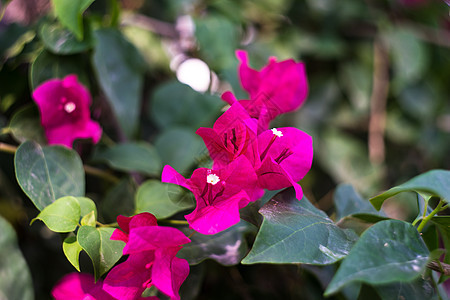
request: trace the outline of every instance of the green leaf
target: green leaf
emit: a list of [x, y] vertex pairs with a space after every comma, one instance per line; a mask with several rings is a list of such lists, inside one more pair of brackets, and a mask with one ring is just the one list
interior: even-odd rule
[[374, 287], [382, 300], [396, 300], [400, 299], [417, 300], [421, 300], [425, 299], [430, 300], [437, 300], [438, 296], [436, 292], [430, 279], [417, 278], [417, 279], [411, 282], [401, 282], [382, 285], [378, 285]]
[[230, 228], [214, 235], [205, 235], [198, 233], [194, 234], [191, 238], [191, 243], [184, 245], [182, 249], [178, 252], [177, 257], [187, 260], [191, 266], [197, 264], [208, 258], [216, 261], [223, 265], [229, 266], [238, 264], [248, 251], [248, 245], [245, 239], [246, 234], [256, 233], [256, 227], [244, 221], [241, 222]]
[[96, 222], [95, 213], [96, 212], [92, 211], [90, 213], [86, 215], [81, 219], [80, 224], [83, 226], [87, 226], [96, 227]]
[[91, 259], [94, 267], [95, 278], [97, 279], [109, 270], [119, 260], [122, 255], [122, 251], [125, 244], [121, 241], [109, 240], [115, 228], [106, 228], [104, 227], [96, 228], [89, 226], [81, 226], [77, 234], [77, 241]]
[[344, 184], [340, 184], [336, 189], [334, 195], [333, 201], [336, 209], [336, 220], [339, 220], [346, 216], [354, 214], [365, 213], [378, 215], [379, 214], [370, 203], [370, 202], [362, 198], [355, 190], [351, 185]]
[[30, 300], [34, 299], [34, 293], [32, 279], [27, 265], [18, 245], [16, 234], [13, 228], [4, 218], [0, 216], [0, 278], [0, 299], [17, 299]]
[[401, 90], [404, 86], [421, 78], [428, 64], [429, 57], [428, 56], [427, 50], [422, 41], [417, 38], [415, 33], [410, 30], [403, 28], [397, 28], [385, 34], [384, 38], [388, 43], [391, 54], [393, 58], [394, 80], [394, 87], [397, 91]]
[[320, 163], [338, 183], [344, 182], [352, 184], [357, 190], [366, 193], [373, 192], [379, 189], [380, 182], [383, 174], [381, 167], [372, 165], [369, 160], [366, 146], [358, 140], [351, 136], [336, 130], [330, 130], [322, 135], [322, 140], [318, 149], [318, 157]]
[[351, 229], [359, 236], [371, 226], [376, 223], [385, 220], [389, 220], [389, 218], [372, 214], [354, 214], [349, 216], [346, 216], [339, 220], [336, 225], [337, 225], [341, 228], [347, 229]]
[[77, 241], [77, 239], [75, 235], [71, 233], [71, 234], [64, 239], [63, 244], [63, 251], [66, 257], [71, 264], [75, 267], [78, 272], [80, 272], [79, 259], [80, 252], [82, 251], [82, 248]]
[[80, 0], [76, 1], [70, 0], [52, 0], [56, 15], [60, 22], [75, 34], [75, 35], [79, 40], [83, 40], [83, 27], [82, 16], [83, 12], [87, 9], [94, 0]]
[[62, 233], [67, 232], [72, 232], [77, 228], [80, 217], [80, 205], [77, 199], [71, 196], [67, 196], [58, 199], [54, 202], [45, 207], [38, 215], [38, 216], [31, 221], [31, 225], [35, 220], [39, 220], [43, 221], [48, 228], [53, 231]]
[[102, 161], [106, 162], [113, 168], [124, 171], [135, 171], [150, 175], [159, 175], [162, 167], [157, 151], [152, 145], [144, 142], [137, 142], [133, 143], [129, 143], [119, 144], [106, 149], [101, 149], [94, 154], [93, 160]]
[[85, 192], [85, 182], [83, 165], [81, 159], [75, 151], [61, 146], [52, 146], [40, 147], [36, 142], [27, 141], [19, 146], [14, 157], [15, 172], [17, 180], [22, 189], [40, 211], [57, 199], [66, 196], [83, 196]]
[[171, 184], [163, 183], [158, 180], [148, 180], [139, 187], [136, 196], [136, 213], [149, 212], [159, 219], [163, 219], [171, 216], [180, 211], [193, 207], [196, 204], [190, 199], [187, 201], [183, 198], [184, 192], [181, 187]]
[[263, 215], [264, 219], [251, 251], [243, 260], [242, 264], [263, 263], [301, 263], [322, 265], [334, 263], [347, 255], [357, 237], [352, 231], [343, 230], [335, 225], [324, 212], [314, 207], [305, 197], [299, 201], [295, 197], [293, 189], [287, 189], [273, 198], [258, 211]]
[[128, 177], [124, 177], [120, 182], [110, 189], [102, 199], [100, 203], [101, 212], [103, 217], [106, 222], [116, 222], [117, 215], [133, 215], [135, 212], [135, 207], [134, 205], [136, 189], [136, 184], [132, 178]]
[[[442, 238], [443, 244], [444, 242], [444, 248], [446, 249], [450, 249], [450, 216], [434, 216], [431, 220], [436, 226], [438, 229]], [[446, 253], [444, 260], [445, 263], [450, 263], [450, 257], [449, 253]]]
[[193, 166], [197, 159], [207, 153], [201, 138], [194, 133], [191, 129], [181, 128], [172, 128], [161, 133], [157, 138], [155, 142], [155, 146], [161, 158], [163, 165], [169, 164], [179, 172], [183, 174]]
[[80, 81], [87, 86], [88, 78], [85, 72], [87, 68], [86, 61], [82, 55], [70, 55], [65, 56], [55, 55], [43, 49], [32, 64], [30, 71], [31, 87], [33, 90], [42, 83], [50, 79], [58, 78], [62, 78], [70, 74], [77, 74]]
[[28, 105], [14, 113], [9, 124], [9, 128], [14, 138], [20, 142], [23, 142], [27, 140], [33, 140], [41, 144], [46, 144], [46, 140], [44, 132], [40, 122], [39, 111], [35, 105]]
[[421, 194], [424, 198], [432, 196], [441, 197], [445, 202], [450, 202], [450, 171], [444, 170], [432, 170], [413, 178], [406, 182], [398, 186], [394, 187], [383, 193], [370, 199], [370, 201], [375, 208], [379, 210], [385, 200], [399, 193], [403, 192], [412, 191]]
[[219, 97], [207, 94], [198, 93], [190, 87], [177, 81], [172, 81], [159, 86], [153, 95], [151, 101], [152, 104], [149, 111], [152, 118], [161, 128], [165, 129], [176, 126], [187, 127], [196, 130], [200, 127], [205, 126], [210, 126], [220, 113], [220, 108], [225, 106], [225, 102], [221, 101]]
[[378, 223], [369, 228], [359, 239], [341, 265], [325, 292], [326, 297], [338, 291], [347, 284], [354, 282], [364, 282], [370, 284], [383, 284], [397, 282], [409, 282], [417, 278], [425, 267], [429, 255], [429, 251], [420, 236], [415, 227], [409, 223], [397, 220], [387, 220]]
[[97, 219], [97, 210], [96, 205], [94, 201], [88, 198], [84, 197], [76, 197], [77, 201], [79, 202], [80, 208], [80, 216], [83, 217], [89, 214], [94, 213], [94, 218]]
[[87, 50], [92, 47], [92, 42], [88, 37], [81, 41], [77, 39], [73, 33], [67, 29], [61, 26], [61, 24], [57, 23], [49, 24], [51, 23], [44, 23], [41, 27], [39, 31], [39, 35], [46, 48], [53, 53], [63, 55], [79, 53]]
[[130, 137], [134, 135], [137, 129], [139, 122], [139, 114], [141, 106], [141, 94], [143, 86], [143, 76], [145, 69], [145, 63], [136, 48], [124, 38], [122, 34], [116, 29], [109, 28], [94, 31], [94, 35], [96, 42], [93, 58], [94, 69], [98, 80], [109, 101], [122, 128], [125, 134]]

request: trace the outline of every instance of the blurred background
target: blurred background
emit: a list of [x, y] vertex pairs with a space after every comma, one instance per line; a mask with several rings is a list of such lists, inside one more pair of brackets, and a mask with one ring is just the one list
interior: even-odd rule
[[[51, 3], [45, 0], [0, 0], [0, 47], [0, 128], [10, 126], [16, 113], [31, 103], [30, 92], [39, 83], [54, 76], [75, 72], [90, 89], [94, 96], [93, 117], [100, 120], [106, 135], [118, 143], [127, 139], [143, 140], [154, 144], [162, 160], [188, 176], [194, 167], [205, 164], [205, 151], [200, 140], [194, 133], [199, 126], [211, 126], [225, 104], [219, 99], [222, 92], [232, 90], [240, 100], [249, 97], [239, 85], [235, 49], [248, 50], [252, 68], [261, 69], [272, 55], [281, 60], [292, 58], [305, 64], [310, 87], [308, 99], [298, 111], [284, 115], [275, 120], [274, 126], [294, 126], [313, 136], [315, 156], [312, 169], [301, 182], [305, 195], [314, 203], [333, 217], [333, 193], [338, 183], [350, 183], [365, 199], [430, 169], [450, 169], [450, 4], [440, 0], [304, 0], [148, 0], [95, 0], [83, 14], [85, 35], [78, 51], [63, 52], [52, 39], [53, 26], [57, 25]], [[323, 291], [323, 277], [330, 273], [311, 267], [264, 265], [224, 267], [212, 260], [191, 269], [190, 283], [184, 286], [185, 299], [320, 299]], [[47, 299], [51, 288], [62, 275], [73, 270], [60, 249], [60, 237], [49, 232], [40, 224], [27, 225], [37, 212], [15, 182], [12, 153], [0, 153], [0, 214], [13, 225], [18, 235], [20, 248], [30, 269], [37, 299]], [[134, 48], [128, 51], [113, 47], [103, 49], [106, 59], [121, 58], [132, 66], [130, 76], [139, 76], [135, 130], [129, 134], [118, 129], [104, 100], [109, 94], [99, 82], [98, 50], [90, 29], [113, 28]], [[139, 177], [133, 176], [114, 186], [101, 184], [88, 176], [87, 187], [89, 195], [104, 207], [104, 220], [114, 220], [117, 213], [134, 212], [126, 203], [132, 203]], [[402, 195], [386, 203], [385, 210], [393, 218], [412, 220], [416, 214], [415, 201], [409, 201], [414, 195]], [[3, 130], [0, 141], [17, 146], [21, 136], [16, 127], [15, 135]], [[96, 163], [91, 149], [80, 143], [81, 154], [84, 161]], [[109, 211], [111, 200], [120, 203], [122, 211]], [[121, 86], [127, 96], [133, 97], [131, 87]]]

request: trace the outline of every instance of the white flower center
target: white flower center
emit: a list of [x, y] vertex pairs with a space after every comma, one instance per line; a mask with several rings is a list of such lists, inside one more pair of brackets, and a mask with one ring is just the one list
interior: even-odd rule
[[271, 129], [274, 135], [278, 137], [282, 137], [283, 135], [283, 133], [275, 128]]
[[209, 174], [208, 176], [207, 174], [207, 183], [214, 185], [218, 183], [219, 181], [220, 183], [220, 179], [217, 175], [213, 174]]
[[64, 105], [64, 110], [68, 113], [72, 113], [76, 108], [76, 107], [75, 103], [71, 102], [69, 102]]

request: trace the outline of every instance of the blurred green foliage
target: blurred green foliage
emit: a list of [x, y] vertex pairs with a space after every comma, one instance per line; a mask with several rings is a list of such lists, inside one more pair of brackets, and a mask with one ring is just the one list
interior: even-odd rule
[[[0, 142], [16, 145], [30, 138], [44, 145], [42, 133], [35, 128], [38, 114], [30, 97], [31, 90], [46, 79], [76, 73], [93, 94], [92, 116], [102, 124], [104, 135], [100, 145], [107, 150], [96, 152], [84, 141], [77, 142], [76, 147], [84, 162], [100, 168], [110, 166], [118, 178], [125, 171], [137, 171], [146, 164], [131, 166], [116, 156], [113, 144], [143, 140], [149, 156], [158, 156], [149, 171], [127, 177], [121, 182], [105, 182], [87, 175], [86, 187], [89, 197], [100, 203], [99, 217], [114, 221], [119, 203], [133, 213], [133, 193], [150, 173], [150, 179], [157, 179], [160, 163], [169, 164], [187, 176], [193, 168], [210, 164], [200, 139], [192, 133], [199, 126], [211, 126], [222, 107], [218, 98], [222, 92], [230, 88], [240, 98], [248, 97], [239, 86], [234, 49], [247, 49], [252, 67], [261, 68], [270, 56], [276, 56], [279, 60], [291, 58], [305, 62], [310, 86], [309, 98], [302, 108], [275, 121], [276, 126], [295, 126], [313, 136], [315, 151], [313, 168], [301, 183], [305, 194], [311, 202], [329, 213], [333, 213], [332, 194], [338, 183], [350, 183], [366, 198], [431, 169], [450, 169], [450, 84], [450, 27], [449, 8], [444, 1], [370, 0], [365, 1], [293, 0], [168, 0], [148, 1], [138, 0], [84, 1], [76, 14], [60, 5], [66, 1], [54, 0], [55, 12], [43, 8], [38, 15], [29, 13], [33, 3], [25, 0], [24, 18], [10, 4], [0, 24]], [[253, 268], [238, 266], [227, 269], [209, 260], [203, 270], [195, 269], [196, 282], [190, 280], [191, 293], [185, 293], [187, 299], [320, 299], [333, 269], [299, 271], [296, 266], [259, 265]], [[38, 213], [14, 181], [13, 154], [0, 153], [0, 214], [16, 227], [21, 248], [30, 268], [37, 299], [47, 299], [50, 289], [63, 274], [71, 270], [60, 248], [60, 237], [35, 224], [29, 229], [28, 223]], [[177, 62], [187, 58], [198, 58], [206, 62], [213, 72], [209, 91], [201, 93], [175, 81]], [[394, 202], [387, 201], [386, 213], [411, 221], [418, 212], [410, 200]], [[81, 269], [90, 270], [89, 262], [83, 255], [80, 259]], [[147, 203], [139, 202], [138, 209], [145, 210]], [[144, 151], [136, 146], [127, 151]], [[7, 1], [1, 1], [0, 15]]]

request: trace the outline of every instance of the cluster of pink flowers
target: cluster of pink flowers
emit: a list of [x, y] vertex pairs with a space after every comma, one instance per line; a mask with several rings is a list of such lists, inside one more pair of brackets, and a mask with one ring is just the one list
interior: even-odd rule
[[124, 300], [145, 299], [156, 300], [158, 297], [140, 297], [145, 289], [155, 286], [160, 291], [169, 296], [171, 300], [180, 300], [179, 289], [189, 273], [189, 265], [187, 261], [176, 257], [177, 252], [181, 249], [181, 245], [191, 242], [182, 232], [175, 228], [158, 226], [156, 218], [151, 213], [142, 213], [132, 217], [118, 216], [117, 221], [122, 230], [116, 229], [110, 239], [120, 240], [126, 243], [123, 254], [128, 256], [127, 260], [115, 266], [107, 275], [104, 281], [95, 281], [91, 275], [80, 273], [71, 273], [62, 278], [52, 291], [52, 295], [56, 300], [71, 299], [96, 299], [100, 300], [119, 299]]
[[306, 99], [308, 88], [304, 65], [291, 60], [277, 62], [275, 58], [270, 58], [268, 64], [259, 71], [250, 68], [246, 51], [237, 51], [237, 56], [240, 61], [239, 72], [242, 87], [251, 95], [249, 100], [239, 100], [230, 92], [225, 92], [222, 97], [231, 107], [219, 117], [212, 128], [199, 128], [196, 133], [203, 138], [213, 162], [213, 169], [203, 168], [196, 169], [188, 180], [170, 166], [165, 166], [162, 175], [162, 181], [179, 185], [188, 189], [195, 195], [196, 207], [193, 212], [185, 216], [191, 228], [203, 234], [214, 234], [224, 230], [240, 221], [239, 209], [260, 198], [264, 194], [264, 189], [275, 190], [293, 186], [298, 200], [303, 197], [302, 189], [297, 182], [304, 177], [311, 167], [313, 154], [312, 137], [296, 128], [289, 127], [268, 129], [270, 122], [280, 114], [292, 111], [301, 106]]

